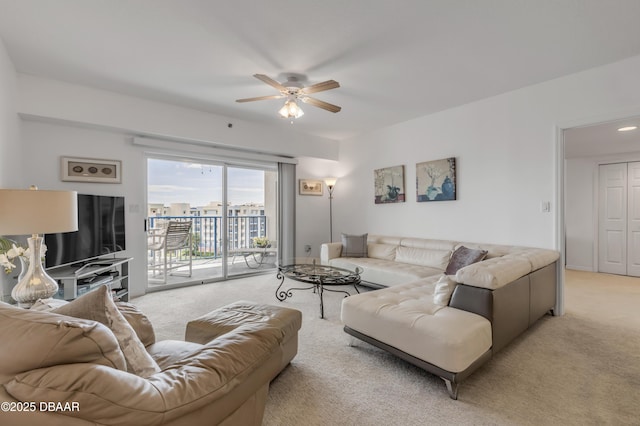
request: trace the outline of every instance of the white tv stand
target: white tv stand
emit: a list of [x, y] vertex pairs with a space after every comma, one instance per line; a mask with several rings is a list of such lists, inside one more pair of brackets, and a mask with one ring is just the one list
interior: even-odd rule
[[53, 297], [65, 299], [66, 300], [72, 300], [83, 294], [96, 288], [102, 285], [108, 285], [112, 291], [115, 300], [128, 301], [128, 294], [129, 262], [134, 258], [102, 258], [89, 261], [79, 266], [78, 264], [56, 268], [48, 269], [47, 273], [58, 282], [60, 289], [59, 293]]

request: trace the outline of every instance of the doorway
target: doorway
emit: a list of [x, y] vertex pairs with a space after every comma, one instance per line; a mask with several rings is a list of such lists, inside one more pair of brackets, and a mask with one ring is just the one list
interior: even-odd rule
[[[630, 227], [629, 219], [633, 217], [637, 209], [634, 205], [635, 194], [628, 193], [630, 189], [626, 184], [629, 173], [627, 163], [640, 162], [640, 131], [619, 131], [619, 129], [640, 123], [640, 117], [632, 116], [627, 118], [563, 129], [561, 149], [561, 166], [563, 188], [559, 188], [563, 210], [560, 231], [565, 258], [565, 264], [568, 269], [593, 272], [607, 272], [621, 274], [627, 274], [625, 263], [628, 259], [627, 253], [637, 252], [635, 236], [629, 236], [627, 231]], [[603, 221], [608, 221], [609, 231], [601, 230]], [[604, 262], [609, 266], [618, 265], [616, 272], [608, 269]], [[601, 189], [601, 185], [610, 186], [609, 190]], [[603, 180], [610, 183], [603, 184]]]
[[[179, 158], [160, 156], [149, 156], [147, 160], [147, 235], [148, 291], [223, 280], [228, 278], [265, 272], [275, 268], [278, 229], [276, 188], [277, 182], [277, 165], [246, 165], [193, 158]], [[172, 235], [172, 229], [182, 228], [183, 232], [181, 236]]]

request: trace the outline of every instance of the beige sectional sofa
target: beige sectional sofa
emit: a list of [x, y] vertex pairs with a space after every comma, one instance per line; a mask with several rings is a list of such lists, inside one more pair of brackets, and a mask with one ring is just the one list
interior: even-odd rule
[[[443, 378], [451, 397], [457, 400], [458, 384], [542, 316], [553, 311], [556, 301], [556, 281], [558, 252], [546, 249], [453, 241], [369, 235], [366, 257], [344, 257], [342, 243], [328, 243], [321, 246], [321, 263], [353, 270], [361, 267], [363, 284], [373, 286], [376, 290], [349, 297], [343, 300], [341, 317], [347, 333], [386, 350]], [[487, 251], [484, 260], [461, 267], [451, 275], [444, 275], [447, 268], [451, 272], [456, 250], [462, 248]]]

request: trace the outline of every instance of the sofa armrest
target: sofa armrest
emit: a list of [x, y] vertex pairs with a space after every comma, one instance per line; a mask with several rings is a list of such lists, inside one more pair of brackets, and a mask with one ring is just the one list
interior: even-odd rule
[[320, 256], [321, 260], [321, 264], [327, 265], [331, 259], [340, 257], [342, 252], [342, 243], [338, 242], [331, 243], [324, 243], [321, 245]]
[[469, 265], [458, 270], [456, 274], [455, 279], [458, 283], [490, 289], [497, 289], [530, 273], [532, 269], [531, 264], [527, 259], [519, 256], [509, 255], [489, 259]]

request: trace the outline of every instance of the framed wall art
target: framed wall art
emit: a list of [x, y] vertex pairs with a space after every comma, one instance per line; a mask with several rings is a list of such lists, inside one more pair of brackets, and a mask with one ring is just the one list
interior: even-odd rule
[[374, 170], [374, 176], [375, 204], [394, 203], [405, 202], [404, 167], [405, 166], [395, 166], [386, 168]]
[[454, 157], [444, 159], [419, 163], [416, 164], [416, 174], [417, 202], [456, 200], [457, 189], [456, 176], [456, 162]]
[[89, 182], [100, 183], [121, 183], [122, 179], [121, 174], [121, 161], [117, 160], [96, 159], [67, 157], [61, 157], [61, 181], [68, 181]]
[[323, 196], [323, 181], [321, 180], [299, 179], [299, 195], [310, 195]]

